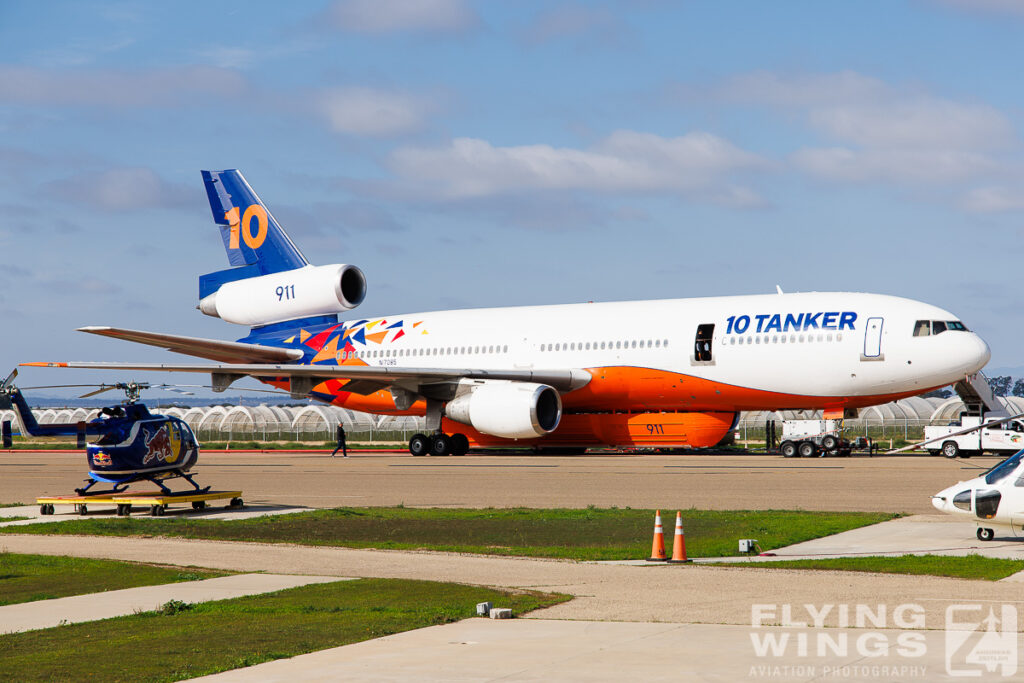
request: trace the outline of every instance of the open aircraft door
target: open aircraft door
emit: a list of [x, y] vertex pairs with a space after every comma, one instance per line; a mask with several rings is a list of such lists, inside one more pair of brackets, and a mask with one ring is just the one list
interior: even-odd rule
[[871, 317], [866, 321], [863, 352], [860, 360], [884, 360], [884, 356], [881, 349], [881, 343], [884, 319], [880, 317]]

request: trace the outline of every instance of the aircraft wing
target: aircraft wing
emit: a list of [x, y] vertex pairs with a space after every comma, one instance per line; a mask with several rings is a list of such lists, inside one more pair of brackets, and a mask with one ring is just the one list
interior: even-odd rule
[[174, 335], [102, 326], [90, 326], [77, 329], [79, 331], [154, 346], [178, 353], [226, 363], [264, 363], [287, 362], [302, 358], [303, 353], [296, 349], [286, 349], [259, 345]]
[[394, 388], [417, 391], [422, 386], [456, 381], [460, 379], [497, 379], [547, 384], [564, 393], [585, 386], [591, 379], [590, 373], [580, 369], [532, 370], [498, 370], [470, 368], [375, 367], [352, 365], [315, 365], [246, 363], [203, 364], [157, 364], [90, 362], [35, 362], [20, 364], [25, 366], [165, 372], [210, 373], [214, 391], [223, 391], [236, 379], [246, 376], [256, 377], [262, 381], [289, 380], [293, 395], [304, 396], [317, 384], [331, 379], [350, 380], [341, 390], [367, 395], [384, 388]]

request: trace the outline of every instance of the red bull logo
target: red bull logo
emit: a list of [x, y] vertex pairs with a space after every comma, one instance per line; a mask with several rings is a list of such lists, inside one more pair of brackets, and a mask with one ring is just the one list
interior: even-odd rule
[[106, 467], [111, 466], [112, 462], [110, 455], [99, 450], [98, 452], [94, 453], [92, 457], [93, 467]]
[[155, 460], [161, 462], [172, 462], [178, 458], [174, 448], [172, 448], [172, 442], [169, 431], [168, 425], [164, 424], [154, 433], [147, 432], [146, 444], [147, 452], [143, 459], [143, 465], [147, 465]]

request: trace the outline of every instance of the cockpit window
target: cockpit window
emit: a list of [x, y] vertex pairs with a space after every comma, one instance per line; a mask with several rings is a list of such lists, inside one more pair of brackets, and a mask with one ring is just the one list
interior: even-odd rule
[[918, 337], [937, 335], [946, 331], [969, 331], [961, 321], [939, 321], [919, 320], [915, 322], [913, 336]]
[[988, 471], [985, 476], [986, 483], [990, 485], [1000, 481], [1010, 475], [1019, 465], [1024, 455], [1024, 449], [1011, 456]]
[[990, 519], [994, 517], [998, 509], [1001, 498], [1001, 493], [995, 489], [991, 491], [978, 491], [975, 496], [975, 510], [977, 517], [985, 519]]
[[960, 509], [968, 511], [971, 509], [971, 502], [972, 490], [965, 490], [955, 495], [953, 499], [953, 505]]

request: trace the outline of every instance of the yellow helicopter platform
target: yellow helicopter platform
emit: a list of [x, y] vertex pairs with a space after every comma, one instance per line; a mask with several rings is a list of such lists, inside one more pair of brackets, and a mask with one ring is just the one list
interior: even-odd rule
[[129, 516], [133, 507], [149, 507], [150, 516], [163, 516], [170, 505], [181, 503], [190, 503], [193, 510], [199, 511], [205, 509], [209, 501], [229, 500], [228, 508], [240, 508], [244, 506], [242, 491], [216, 491], [172, 493], [168, 494], [160, 491], [107, 493], [91, 495], [39, 497], [35, 500], [40, 506], [41, 515], [54, 515], [54, 505], [72, 505], [80, 516], [88, 514], [88, 505], [104, 506], [116, 506], [117, 516]]

